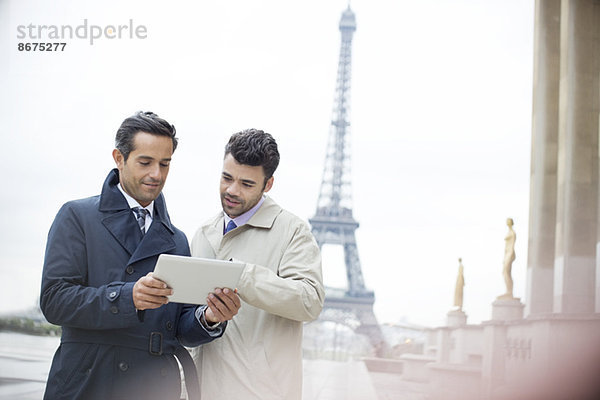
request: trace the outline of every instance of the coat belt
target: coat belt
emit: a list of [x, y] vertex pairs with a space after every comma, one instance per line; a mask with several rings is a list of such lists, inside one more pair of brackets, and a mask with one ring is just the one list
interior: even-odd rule
[[125, 334], [112, 332], [103, 332], [74, 329], [67, 329], [63, 328], [61, 343], [91, 343], [124, 347], [145, 351], [154, 356], [168, 355], [172, 355], [176, 357], [181, 365], [184, 373], [185, 383], [189, 400], [200, 400], [200, 395], [199, 382], [195, 365], [188, 351], [174, 338], [164, 341], [162, 332], [151, 332], [148, 336]]

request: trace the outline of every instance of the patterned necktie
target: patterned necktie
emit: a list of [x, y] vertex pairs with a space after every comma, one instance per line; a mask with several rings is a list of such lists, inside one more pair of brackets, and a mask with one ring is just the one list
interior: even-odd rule
[[149, 211], [147, 209], [139, 207], [134, 207], [132, 209], [135, 215], [140, 229], [143, 236], [145, 233], [145, 224], [146, 216], [149, 215]]
[[237, 226], [233, 220], [230, 220], [225, 229], [224, 235], [225, 234], [230, 231], [236, 228]]

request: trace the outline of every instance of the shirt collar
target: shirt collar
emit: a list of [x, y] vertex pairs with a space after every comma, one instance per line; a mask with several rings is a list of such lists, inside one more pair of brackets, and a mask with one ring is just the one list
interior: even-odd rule
[[117, 186], [127, 201], [130, 208], [138, 207], [143, 208], [144, 208], [149, 211], [151, 217], [153, 218], [154, 204], [154, 200], [147, 206], [146, 207], [142, 207], [137, 200], [136, 200], [127, 193], [123, 189], [121, 184], [119, 183]]
[[231, 218], [223, 211], [225, 221], [224, 222], [226, 227], [229, 221], [233, 220], [237, 227], [241, 226], [247, 223], [254, 214], [256, 213], [263, 203], [266, 197], [263, 195], [257, 204], [249, 210], [243, 214], [235, 218]]

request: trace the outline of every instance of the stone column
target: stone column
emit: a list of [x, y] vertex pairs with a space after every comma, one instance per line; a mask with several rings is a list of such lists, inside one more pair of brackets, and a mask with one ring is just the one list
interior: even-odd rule
[[461, 327], [466, 325], [467, 319], [467, 315], [461, 310], [452, 310], [447, 313], [447, 326], [453, 328]]
[[552, 313], [555, 242], [558, 138], [558, 123], [560, 62], [560, 0], [536, 0], [535, 8], [533, 98], [530, 197], [528, 259], [525, 315]]
[[504, 384], [506, 379], [505, 372], [505, 368], [507, 336], [507, 326], [502, 322], [487, 321], [482, 323], [483, 329], [484, 343], [482, 355], [482, 390], [484, 399], [489, 399], [494, 398], [495, 391]]
[[559, 129], [557, 217], [555, 251], [553, 311], [559, 313], [590, 313], [594, 311], [598, 193], [598, 136], [599, 102], [598, 81], [599, 77], [598, 60], [600, 41], [598, 36], [600, 3], [596, 0], [563, 0], [561, 6]]
[[[598, 195], [599, 202], [598, 207], [599, 207], [597, 224], [596, 265], [596, 278], [595, 301], [595, 312], [600, 314], [600, 191]], [[596, 74], [597, 78], [600, 74], [600, 9], [600, 2], [597, 1], [595, 13], [596, 24], [595, 25], [595, 46], [596, 50], [591, 56], [595, 63]], [[596, 128], [598, 137], [600, 138], [600, 112], [599, 108], [600, 100], [600, 79], [596, 80], [596, 92], [598, 95], [596, 99], [596, 107], [595, 112], [598, 117]], [[598, 154], [598, 164], [600, 168], [600, 154]]]

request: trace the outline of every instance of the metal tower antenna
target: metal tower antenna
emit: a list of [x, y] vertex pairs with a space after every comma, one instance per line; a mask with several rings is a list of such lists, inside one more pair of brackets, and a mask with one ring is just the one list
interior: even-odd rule
[[355, 15], [349, 6], [342, 14], [339, 26], [341, 37], [341, 43], [332, 117], [323, 173], [315, 216], [309, 220], [313, 234], [320, 247], [325, 243], [343, 246], [348, 290], [342, 293], [332, 288], [326, 288], [325, 306], [320, 318], [346, 324], [354, 328], [357, 332], [366, 334], [377, 352], [385, 345], [381, 331], [373, 312], [374, 294], [365, 287], [354, 231], [360, 226], [353, 216], [352, 205], [350, 158], [350, 106], [351, 60], [352, 40], [356, 27]]

